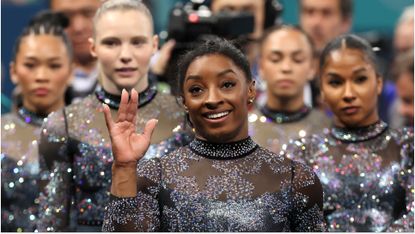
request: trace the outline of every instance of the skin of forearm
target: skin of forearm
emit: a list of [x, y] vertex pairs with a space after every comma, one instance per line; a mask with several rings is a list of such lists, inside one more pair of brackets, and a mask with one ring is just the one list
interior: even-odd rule
[[137, 163], [135, 162], [130, 163], [126, 164], [119, 164], [114, 162], [112, 166], [112, 175], [111, 194], [117, 197], [135, 197], [137, 194]]

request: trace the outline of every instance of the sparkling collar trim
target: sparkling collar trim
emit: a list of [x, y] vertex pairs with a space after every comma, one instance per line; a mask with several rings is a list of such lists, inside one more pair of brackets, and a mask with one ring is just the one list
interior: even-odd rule
[[249, 137], [240, 141], [228, 143], [212, 143], [195, 138], [189, 145], [190, 149], [195, 153], [204, 157], [211, 159], [216, 159], [223, 160], [241, 158], [246, 156], [252, 153], [259, 146]]
[[[121, 95], [114, 95], [109, 93], [102, 88], [100, 88], [95, 91], [96, 96], [101, 102], [106, 104], [112, 109], [118, 109], [120, 104], [121, 99]], [[151, 82], [145, 91], [139, 93], [139, 99], [138, 108], [139, 108], [144, 106], [153, 100], [157, 93], [157, 88], [155, 82]]]
[[336, 139], [346, 142], [357, 142], [366, 141], [374, 138], [380, 135], [385, 131], [386, 131], [388, 127], [387, 123], [384, 122], [380, 120], [374, 124], [364, 127], [352, 128], [348, 128], [332, 127], [330, 132], [332, 136]]
[[300, 120], [304, 118], [311, 112], [311, 108], [307, 106], [303, 106], [299, 111], [293, 112], [281, 112], [269, 109], [269, 108], [264, 105], [265, 106], [260, 107], [260, 112], [264, 115], [269, 119], [277, 123], [286, 123], [295, 122]]
[[20, 107], [17, 112], [19, 117], [25, 122], [32, 125], [41, 126], [44, 120], [47, 116], [48, 115], [40, 115], [30, 111], [27, 109], [23, 107]]

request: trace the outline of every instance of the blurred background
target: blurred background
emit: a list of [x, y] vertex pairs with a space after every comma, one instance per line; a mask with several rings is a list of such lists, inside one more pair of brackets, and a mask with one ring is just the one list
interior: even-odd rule
[[[413, 4], [413, 0], [354, 0], [354, 10], [352, 32], [362, 35], [369, 39], [372, 43], [381, 48], [380, 54], [387, 62], [392, 56], [392, 41], [394, 28], [404, 8]], [[11, 59], [12, 49], [15, 40], [22, 29], [33, 15], [40, 10], [48, 8], [48, 0], [1, 0], [1, 104], [1, 114], [6, 113], [10, 111], [12, 105], [11, 100], [11, 95], [14, 87], [10, 80], [9, 76], [8, 65]], [[164, 35], [166, 30], [170, 11], [177, 2], [188, 2], [185, 0], [149, 0], [151, 11], [153, 12], [155, 24], [155, 29], [158, 34]], [[282, 19], [283, 23], [294, 24], [298, 24], [298, 0], [279, 0], [283, 7]], [[161, 44], [165, 41], [161, 40]]]

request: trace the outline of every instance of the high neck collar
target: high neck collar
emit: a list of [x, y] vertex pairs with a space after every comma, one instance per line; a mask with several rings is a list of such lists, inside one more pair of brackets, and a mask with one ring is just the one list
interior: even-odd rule
[[241, 158], [246, 156], [253, 152], [258, 146], [250, 137], [236, 142], [226, 143], [213, 143], [201, 140], [195, 138], [189, 145], [190, 149], [195, 153], [204, 157], [211, 159], [221, 160], [234, 159]]
[[281, 124], [281, 123], [285, 123], [296, 122], [304, 118], [310, 113], [311, 109], [311, 108], [305, 105], [299, 110], [294, 112], [283, 112], [269, 109], [265, 104], [264, 106], [260, 107], [260, 112], [268, 118], [274, 122]]
[[36, 113], [30, 111], [24, 107], [20, 107], [17, 112], [19, 117], [25, 122], [29, 124], [30, 124], [41, 127], [40, 126], [42, 125], [44, 118], [48, 117], [47, 116], [47, 115], [36, 114]]
[[374, 138], [378, 136], [384, 132], [388, 127], [388, 125], [384, 122], [380, 120], [379, 121], [375, 123], [368, 126], [355, 128], [343, 128], [337, 127], [335, 126], [331, 128], [331, 135], [336, 139], [346, 142], [357, 142], [366, 141]]
[[[95, 91], [96, 96], [101, 102], [106, 104], [112, 109], [118, 109], [120, 104], [121, 99], [121, 95], [117, 95], [111, 94], [104, 90], [103, 88], [100, 88]], [[149, 79], [149, 84], [147, 88], [143, 91], [139, 93], [139, 99], [138, 108], [142, 107], [149, 103], [156, 96], [157, 92], [156, 82], [152, 81], [152, 79]]]

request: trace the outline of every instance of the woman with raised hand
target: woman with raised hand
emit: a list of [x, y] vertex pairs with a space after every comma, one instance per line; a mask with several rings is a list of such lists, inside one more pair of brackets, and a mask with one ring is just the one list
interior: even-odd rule
[[184, 132], [185, 115], [184, 111], [173, 96], [158, 90], [156, 81], [148, 75], [150, 58], [157, 49], [158, 38], [154, 34], [152, 16], [147, 8], [141, 1], [133, 0], [110, 0], [104, 2], [98, 10], [94, 18], [94, 33], [91, 39], [91, 53], [95, 57], [100, 68], [100, 75], [98, 79], [102, 87], [93, 94], [80, 101], [50, 115], [45, 123], [40, 144], [40, 154], [46, 165], [45, 171], [51, 172], [51, 176], [44, 181], [43, 193], [40, 200], [41, 208], [39, 231], [101, 231], [105, 204], [110, 200], [108, 191], [111, 183], [111, 166], [113, 162], [110, 139], [102, 111], [104, 103], [108, 105], [111, 113], [115, 115], [120, 105], [122, 89], [130, 90], [135, 89], [139, 94], [135, 107], [140, 109], [140, 115], [135, 116], [136, 126], [136, 131], [142, 131], [144, 125], [149, 119], [156, 118], [160, 121], [155, 130], [148, 153], [152, 157], [160, 157], [186, 143], [186, 136]]
[[332, 126], [329, 130], [320, 135], [314, 135], [294, 142], [287, 150], [290, 158], [303, 161], [314, 168], [322, 183], [325, 196], [324, 201], [324, 211], [329, 231], [355, 232], [360, 231], [372, 232], [385, 230], [392, 227], [406, 231], [414, 231], [413, 220], [413, 131], [407, 128], [398, 130], [392, 129], [379, 118], [377, 107], [378, 97], [382, 89], [382, 76], [376, 62], [376, 56], [368, 42], [361, 38], [354, 35], [343, 35], [330, 42], [323, 51], [320, 60], [320, 82], [323, 98], [334, 114]]
[[162, 158], [147, 160], [142, 159], [148, 147], [157, 120], [149, 120], [142, 134], [137, 133], [134, 120], [136, 113], [137, 92], [133, 90], [129, 99], [127, 91], [123, 92], [117, 119], [113, 120], [108, 107], [104, 107], [105, 118], [111, 136], [114, 159], [112, 170], [111, 200], [106, 210], [103, 231], [214, 231], [324, 231], [324, 224], [322, 218], [322, 190], [319, 180], [309, 167], [290, 160], [258, 146], [248, 135], [248, 108], [252, 104], [249, 100], [255, 97], [255, 89], [247, 59], [240, 50], [226, 40], [213, 37], [201, 43], [183, 57], [179, 66], [179, 80], [180, 94], [190, 122], [194, 128], [196, 137], [189, 145], [181, 147]]
[[43, 121], [48, 114], [65, 106], [65, 91], [71, 81], [72, 61], [72, 48], [63, 28], [68, 24], [68, 20], [61, 15], [48, 12], [42, 12], [35, 16], [23, 30], [16, 42], [13, 53], [13, 57], [10, 67], [11, 78], [14, 84], [19, 86], [21, 90], [22, 104], [15, 113], [6, 114], [1, 117], [1, 181], [2, 185], [1, 230], [8, 232], [32, 232], [36, 230], [36, 223], [38, 212], [38, 199], [39, 191], [36, 183], [40, 176], [39, 167], [38, 142]]

